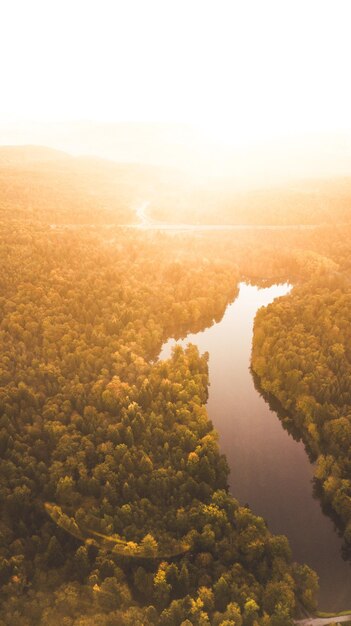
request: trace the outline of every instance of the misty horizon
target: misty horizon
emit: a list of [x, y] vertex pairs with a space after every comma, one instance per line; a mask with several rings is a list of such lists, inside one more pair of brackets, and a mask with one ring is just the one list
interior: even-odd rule
[[197, 180], [209, 178], [230, 178], [234, 186], [240, 188], [261, 187], [284, 184], [300, 180], [349, 176], [351, 169], [351, 134], [338, 132], [320, 133], [314, 132], [249, 142], [225, 143], [206, 134], [203, 130], [189, 124], [158, 122], [102, 122], [81, 120], [72, 122], [47, 122], [43, 123], [26, 121], [5, 125], [0, 122], [0, 146], [41, 146], [61, 151], [75, 157], [94, 157], [120, 163], [129, 163], [172, 168], [181, 171]]
[[288, 626], [351, 625], [351, 165], [350, 0], [127, 0], [10, 0], [1, 8], [0, 191], [0, 626]]

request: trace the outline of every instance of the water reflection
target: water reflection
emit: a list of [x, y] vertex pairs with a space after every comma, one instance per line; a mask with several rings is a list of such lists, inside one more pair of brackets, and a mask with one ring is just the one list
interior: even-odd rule
[[[178, 343], [184, 346], [190, 342], [197, 345], [201, 353], [208, 351], [210, 384], [208, 406], [209, 415], [220, 436], [221, 451], [226, 455], [230, 469], [230, 490], [241, 503], [248, 503], [255, 513], [263, 516], [272, 532], [288, 535], [295, 560], [307, 563], [316, 570], [320, 578], [320, 609], [332, 611], [347, 609], [351, 599], [351, 567], [342, 557], [344, 553], [342, 541], [331, 518], [323, 512], [313, 478], [313, 467], [287, 413], [283, 412], [281, 422], [278, 418], [279, 406], [263, 395], [251, 373], [250, 368], [253, 323], [256, 312], [260, 306], [266, 306], [276, 298], [287, 294], [291, 288], [288, 284], [260, 288], [242, 283], [239, 295], [235, 302], [228, 306], [222, 320], [204, 331], [189, 335]], [[175, 341], [170, 339], [163, 347], [159, 358], [168, 358]]]
[[[251, 373], [256, 390], [269, 406], [270, 410], [276, 414], [279, 418], [282, 426], [297, 443], [301, 441], [304, 443], [306, 455], [308, 456], [312, 465], [316, 460], [315, 456], [301, 437], [293, 419], [276, 398], [270, 394], [264, 391], [260, 385], [259, 377], [251, 369]], [[329, 503], [325, 498], [320, 482], [315, 478], [313, 478], [312, 485], [312, 494], [314, 498], [319, 501], [323, 514], [328, 516], [333, 523], [335, 531], [342, 539], [344, 527], [339, 517]], [[351, 560], [351, 546], [343, 541], [341, 551], [341, 555], [344, 560]]]

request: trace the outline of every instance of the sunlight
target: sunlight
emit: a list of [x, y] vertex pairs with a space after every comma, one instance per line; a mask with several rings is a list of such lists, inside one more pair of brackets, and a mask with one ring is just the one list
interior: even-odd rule
[[282, 3], [272, 0], [265, 2], [180, 2], [176, 4], [154, 0], [147, 3], [134, 0], [130, 2], [95, 1], [55, 2], [15, 0], [2, 8], [0, 51], [5, 63], [2, 68], [2, 92], [0, 116], [41, 120], [158, 121], [186, 122], [197, 125], [210, 136], [225, 143], [249, 144], [254, 140], [290, 135], [296, 132], [346, 129], [350, 127], [350, 84], [347, 79], [350, 54], [349, 28], [351, 13], [350, 3], [342, 0], [336, 3], [320, 1]]
[[350, 0], [13, 0], [1, 3], [0, 16], [1, 91], [0, 116], [0, 626], [225, 625], [287, 626], [351, 621], [350, 600], [351, 578], [351, 165]]

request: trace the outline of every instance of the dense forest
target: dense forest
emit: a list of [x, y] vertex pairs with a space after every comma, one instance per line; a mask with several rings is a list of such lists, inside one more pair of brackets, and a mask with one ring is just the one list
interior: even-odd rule
[[[235, 296], [240, 275], [259, 262], [244, 239], [235, 245], [229, 237], [182, 238], [117, 229], [54, 229], [42, 222], [8, 218], [1, 226], [1, 395], [0, 399], [1, 497], [1, 624], [37, 625], [200, 624], [287, 626], [302, 604], [311, 610], [315, 607], [316, 575], [306, 566], [293, 564], [287, 539], [271, 535], [264, 522], [227, 494], [227, 462], [219, 452], [217, 440], [205, 408], [208, 379], [206, 355], [200, 356], [195, 348], [177, 349], [170, 360], [160, 363], [155, 359], [165, 338], [207, 326], [222, 316], [226, 306]], [[266, 270], [280, 275], [284, 258], [269, 259], [266, 253]], [[269, 240], [260, 243], [262, 253]], [[259, 268], [264, 271], [264, 256]]]
[[315, 476], [322, 489], [324, 497], [332, 506], [344, 524], [346, 542], [351, 543], [351, 468], [349, 455], [351, 443], [351, 415], [350, 411], [351, 397], [350, 379], [351, 369], [351, 339], [350, 328], [351, 292], [349, 278], [340, 273], [333, 276], [327, 275], [316, 278], [297, 288], [286, 298], [276, 301], [265, 310], [261, 309], [256, 317], [252, 366], [259, 377], [261, 386], [277, 398], [286, 410], [285, 422], [292, 425], [305, 442], [312, 456], [316, 461]]
[[[80, 626], [149, 625], [288, 626], [304, 607], [311, 612], [316, 608], [317, 577], [306, 565], [293, 563], [287, 538], [271, 534], [264, 521], [228, 493], [228, 468], [205, 408], [208, 392], [207, 354], [200, 355], [194, 346], [176, 349], [169, 361], [156, 360], [164, 340], [202, 329], [220, 320], [228, 304], [236, 297], [240, 279], [261, 285], [289, 279], [295, 286], [291, 294], [257, 313], [252, 364], [264, 389], [279, 399], [287, 413], [285, 420], [295, 427], [317, 461], [316, 474], [326, 497], [345, 524], [346, 538], [350, 535], [351, 506], [349, 381], [350, 335], [348, 326], [351, 295], [348, 274], [351, 263], [349, 248], [350, 227], [346, 225], [303, 230], [178, 233], [150, 232], [119, 226], [131, 217], [150, 174], [138, 185], [122, 185], [119, 206], [109, 184], [117, 169], [98, 170], [95, 193], [89, 177], [94, 163], [74, 165], [40, 149], [36, 156], [4, 151], [0, 173], [7, 185], [0, 200], [2, 219], [0, 227], [0, 509], [0, 624], [6, 626]], [[107, 191], [114, 203], [105, 204]]]
[[255, 322], [252, 361], [252, 367], [259, 378], [262, 389], [276, 397], [284, 409], [283, 420], [287, 426], [292, 426], [296, 434], [302, 437], [312, 458], [316, 461], [315, 471], [316, 485], [322, 493], [325, 501], [331, 505], [343, 527], [346, 543], [351, 544], [351, 470], [349, 454], [351, 442], [350, 433], [350, 402], [351, 345], [350, 324], [351, 286], [349, 276], [351, 261], [349, 242], [349, 227], [316, 232], [310, 239], [311, 252], [318, 255], [323, 251], [328, 262], [316, 268], [306, 267], [304, 279], [298, 283], [289, 296], [278, 300], [258, 312]]

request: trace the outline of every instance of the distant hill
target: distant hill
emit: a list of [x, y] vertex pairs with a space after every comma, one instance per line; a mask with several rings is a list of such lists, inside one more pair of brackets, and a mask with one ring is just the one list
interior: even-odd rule
[[121, 163], [133, 163], [170, 168], [181, 169], [202, 175], [214, 170], [218, 174], [220, 170], [216, 167], [219, 157], [222, 162], [226, 154], [226, 150], [205, 138], [201, 132], [186, 124], [150, 123], [133, 122], [111, 123], [82, 121], [51, 124], [37, 124], [32, 127], [24, 125], [12, 130], [10, 126], [6, 128], [0, 128], [0, 143], [18, 143], [19, 136], [24, 144], [44, 144], [77, 155], [95, 156]]
[[351, 133], [299, 133], [281, 138], [252, 139], [245, 144], [232, 138], [226, 142], [224, 136], [220, 139], [201, 128], [184, 123], [148, 122], [111, 122], [81, 121], [46, 123], [42, 122], [10, 121], [0, 121], [0, 144], [31, 144], [48, 146], [77, 155], [89, 155], [124, 163], [136, 163], [182, 170], [203, 181], [217, 177], [228, 177], [240, 188], [266, 188], [305, 178], [330, 178], [351, 175]]
[[22, 166], [37, 163], [42, 163], [56, 161], [63, 159], [70, 159], [71, 157], [65, 152], [44, 146], [30, 145], [21, 146], [9, 145], [0, 146], [0, 166]]

